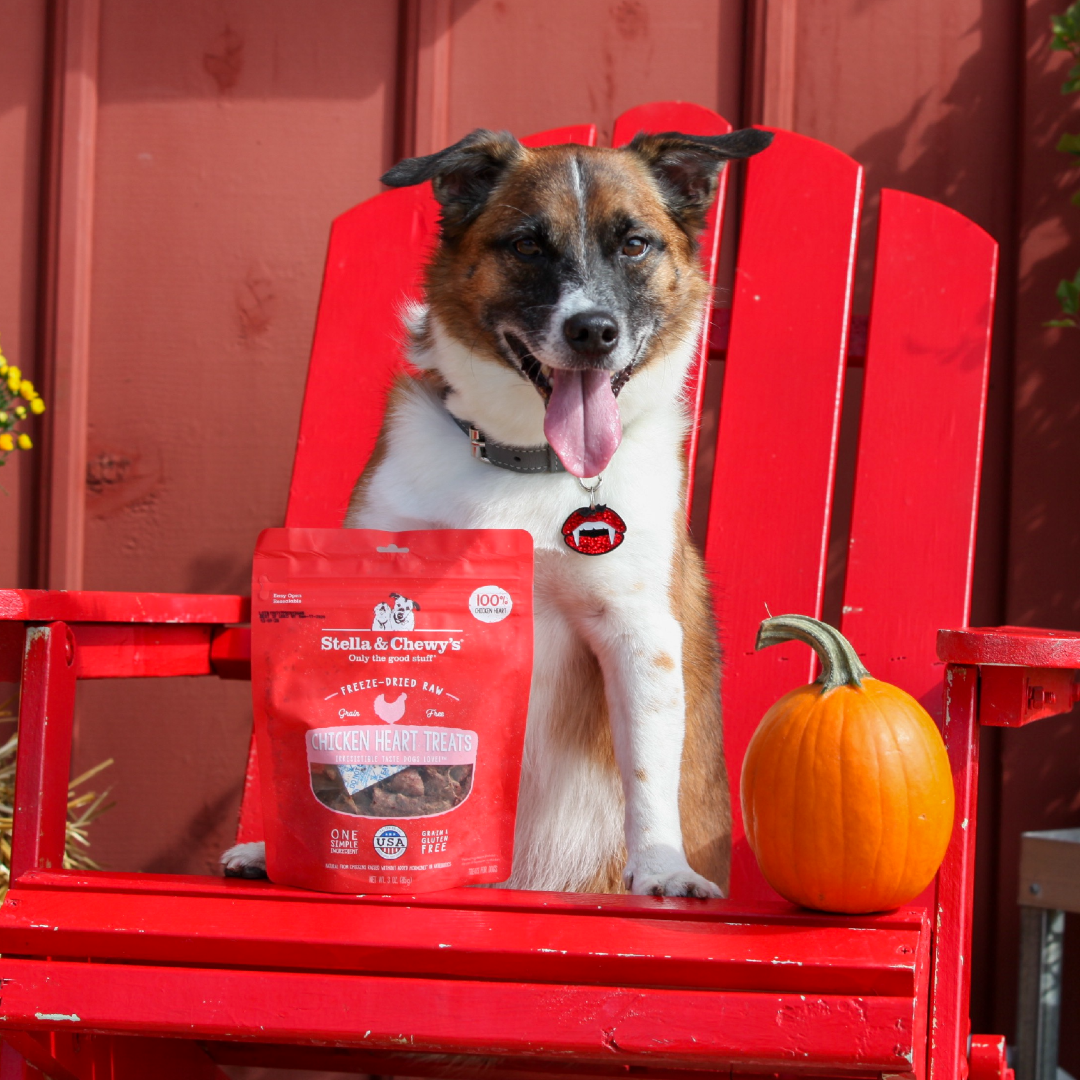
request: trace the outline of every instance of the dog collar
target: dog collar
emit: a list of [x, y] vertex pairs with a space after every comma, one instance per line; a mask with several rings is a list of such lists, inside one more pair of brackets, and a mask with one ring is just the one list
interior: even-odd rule
[[558, 473], [566, 471], [552, 447], [548, 444], [532, 447], [515, 447], [490, 440], [471, 424], [451, 415], [462, 431], [469, 436], [473, 457], [501, 468], [524, 473]]

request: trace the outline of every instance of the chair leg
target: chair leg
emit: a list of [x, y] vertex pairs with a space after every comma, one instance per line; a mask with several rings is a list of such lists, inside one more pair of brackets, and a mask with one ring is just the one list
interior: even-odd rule
[[190, 1040], [128, 1036], [114, 1036], [102, 1039], [103, 1044], [101, 1057], [95, 1056], [95, 1065], [108, 1061], [109, 1069], [102, 1074], [113, 1080], [146, 1080], [151, 1077], [155, 1080], [229, 1080], [226, 1075], [197, 1043]]
[[0, 1080], [45, 1080], [44, 1074], [32, 1065], [10, 1045], [5, 1042], [0, 1049]]
[[1065, 915], [1064, 911], [1038, 908], [1022, 905], [1017, 1030], [1017, 1080], [1056, 1080], [1057, 1068]]
[[[927, 1074], [930, 1080], [957, 1080], [966, 1071], [974, 868], [979, 736], [977, 722], [978, 684], [977, 668], [952, 664], [946, 669], [943, 734], [953, 773], [956, 796], [953, 835], [938, 877], [936, 903], [936, 926], [931, 976], [930, 1033]], [[920, 1062], [915, 1062], [915, 1073], [920, 1076]]]
[[0, 1080], [8, 1080], [8, 1068], [12, 1080], [35, 1080], [39, 1078], [51, 1080], [93, 1080], [92, 1062], [87, 1051], [88, 1038], [58, 1037], [55, 1033], [6, 1030], [3, 1034], [3, 1045], [0, 1057]]

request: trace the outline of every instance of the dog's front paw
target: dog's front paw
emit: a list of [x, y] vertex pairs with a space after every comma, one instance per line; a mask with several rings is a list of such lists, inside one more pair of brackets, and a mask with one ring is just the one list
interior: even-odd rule
[[686, 870], [660, 875], [635, 875], [632, 885], [632, 893], [640, 895], [709, 898], [724, 898], [724, 893], [717, 885], [687, 868]]
[[628, 862], [624, 875], [625, 882], [633, 894], [644, 895], [708, 898], [723, 898], [725, 894], [718, 886], [692, 870], [681, 854], [669, 849], [651, 851], [640, 857]]
[[222, 854], [220, 861], [224, 869], [225, 876], [252, 879], [266, 878], [265, 844], [261, 842], [250, 842], [235, 845]]

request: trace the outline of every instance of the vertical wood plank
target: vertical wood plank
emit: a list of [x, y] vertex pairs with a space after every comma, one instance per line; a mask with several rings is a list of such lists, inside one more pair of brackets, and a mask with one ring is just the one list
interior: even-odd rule
[[732, 896], [742, 900], [775, 896], [762, 879], [743, 832], [738, 782], [746, 746], [762, 715], [782, 694], [813, 677], [812, 653], [802, 645], [782, 646], [754, 655], [755, 631], [767, 612], [821, 615], [828, 534], [844, 371], [857, 225], [863, 190], [862, 170], [852, 159], [817, 141], [779, 131], [771, 148], [750, 160], [705, 551], [724, 654], [723, 692], [726, 753], [733, 798]]
[[[703, 331], [696, 362], [688, 374], [686, 392], [691, 415], [691, 425], [687, 441], [687, 457], [690, 464], [687, 476], [686, 502], [688, 516], [691, 508], [705, 386], [705, 375], [709, 349], [708, 328], [711, 322], [720, 246], [730, 166], [721, 171], [716, 199], [707, 217], [705, 226], [699, 238], [701, 263], [710, 287], [704, 314]], [[616, 147], [628, 144], [638, 132], [656, 133], [674, 131], [697, 135], [724, 135], [732, 130], [731, 123], [713, 111], [694, 104], [681, 102], [658, 102], [637, 107], [624, 113], [616, 120], [612, 143]]]
[[416, 115], [414, 124], [415, 154], [421, 156], [436, 152], [452, 142], [449, 130], [449, 116], [451, 85], [450, 56], [453, 14], [453, 0], [422, 0], [417, 9], [418, 31], [416, 70]]
[[936, 657], [936, 633], [941, 628], [967, 625], [969, 615], [997, 253], [997, 243], [973, 222], [938, 203], [886, 189], [882, 195], [847, 570], [841, 628], [875, 676], [910, 691], [940, 721], [943, 664]]
[[748, 105], [746, 115], [749, 121], [791, 130], [795, 125], [796, 61], [798, 49], [798, 0], [753, 0], [748, 6], [748, 27], [749, 43], [746, 79]]
[[49, 588], [82, 588], [85, 521], [85, 487], [95, 161], [100, 0], [56, 0], [53, 9], [53, 75], [46, 224], [44, 232], [42, 345], [45, 394], [50, 404], [46, 417], [47, 449], [41, 549], [41, 584]]
[[37, 868], [60, 869], [63, 864], [75, 688], [75, 639], [67, 625], [61, 622], [27, 629], [22, 679], [10, 880], [14, 881], [24, 871]]

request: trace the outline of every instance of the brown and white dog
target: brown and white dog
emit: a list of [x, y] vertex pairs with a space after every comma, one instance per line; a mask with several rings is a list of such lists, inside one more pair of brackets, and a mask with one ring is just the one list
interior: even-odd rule
[[[424, 376], [397, 382], [376, 450], [355, 489], [345, 525], [395, 531], [419, 528], [525, 528], [535, 539], [535, 659], [511, 887], [720, 897], [727, 881], [730, 845], [729, 793], [723, 753], [716, 637], [703, 567], [685, 527], [684, 380], [700, 336], [706, 288], [695, 246], [724, 161], [764, 150], [772, 136], [751, 129], [724, 136], [642, 135], [618, 151], [569, 145], [528, 150], [509, 135], [479, 130], [442, 152], [398, 163], [382, 180], [392, 187], [431, 181], [442, 210], [440, 241], [426, 276], [426, 304], [407, 314], [411, 359]], [[603, 479], [594, 499], [616, 513], [592, 521], [573, 518], [595, 476]], [[222, 858], [232, 873], [256, 868], [263, 853], [253, 845], [239, 845]]]

